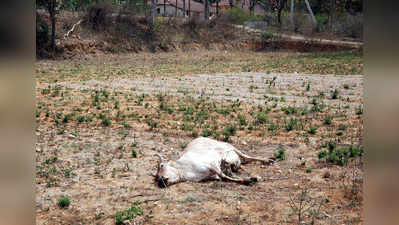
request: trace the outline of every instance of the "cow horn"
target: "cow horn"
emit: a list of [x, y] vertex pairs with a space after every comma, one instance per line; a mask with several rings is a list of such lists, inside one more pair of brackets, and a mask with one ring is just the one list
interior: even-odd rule
[[164, 157], [160, 154], [158, 153], [155, 154], [158, 158], [159, 156], [160, 162], [165, 161]]

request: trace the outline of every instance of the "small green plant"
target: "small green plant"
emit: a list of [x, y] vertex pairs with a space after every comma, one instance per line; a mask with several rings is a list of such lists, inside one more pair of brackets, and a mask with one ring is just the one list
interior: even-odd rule
[[317, 127], [310, 127], [308, 133], [311, 134], [316, 134], [317, 130]]
[[321, 159], [325, 158], [325, 162], [333, 164], [343, 166], [347, 164], [351, 158], [354, 158], [363, 154], [363, 150], [361, 148], [357, 147], [353, 147], [353, 145], [346, 149], [336, 149], [335, 144], [331, 145], [329, 145], [329, 150], [328, 152], [324, 151], [319, 152], [318, 155], [319, 159]]
[[288, 132], [294, 130], [297, 126], [297, 119], [291, 118], [287, 121], [288, 120], [284, 120], [285, 124], [284, 126], [287, 132], [288, 130]]
[[159, 123], [158, 125], [158, 122], [152, 119], [147, 119], [146, 122], [149, 127], [150, 125], [150, 129], [153, 130], [153, 129], [158, 127]]
[[331, 97], [331, 99], [338, 99], [338, 93], [339, 95], [338, 89], [336, 89], [332, 92]]
[[131, 149], [131, 154], [133, 158], [137, 158], [138, 153], [137, 152], [137, 151], [133, 149], [132, 151]]
[[123, 225], [125, 221], [129, 221], [133, 219], [138, 215], [143, 215], [143, 212], [141, 208], [140, 207], [141, 202], [137, 200], [132, 204], [130, 208], [127, 209], [122, 211], [118, 211], [115, 215], [115, 224], [118, 225]]
[[347, 129], [347, 126], [344, 124], [340, 124], [338, 128], [339, 130], [343, 131]]
[[327, 125], [331, 125], [332, 121], [332, 118], [329, 116], [325, 116], [323, 120], [323, 124]]
[[212, 136], [213, 133], [212, 130], [211, 130], [207, 128], [206, 127], [203, 131], [203, 136], [205, 137]]
[[241, 126], [246, 126], [247, 124], [247, 122], [244, 116], [239, 114], [237, 117]]
[[339, 131], [337, 132], [336, 133], [337, 136], [342, 136], [344, 134], [343, 131]]
[[319, 152], [318, 153], [318, 158], [320, 159], [324, 159], [322, 158], [326, 157], [327, 153], [326, 151], [321, 151]]
[[312, 169], [310, 168], [308, 168], [304, 171], [307, 173], [311, 173], [312, 171]]
[[227, 127], [223, 130], [224, 140], [227, 141], [228, 141], [231, 135], [234, 135], [237, 130], [237, 127], [235, 125], [231, 125]]
[[70, 200], [68, 196], [64, 195], [61, 195], [59, 199], [57, 201], [57, 205], [61, 208], [68, 208], [70, 204]]
[[71, 119], [72, 121], [72, 119], [74, 115], [73, 113], [69, 114], [66, 114], [64, 117], [62, 122], [64, 123], [68, 123]]
[[363, 110], [360, 105], [357, 109], [356, 107], [356, 112], [355, 110], [356, 115], [362, 115], [363, 114]]
[[111, 125], [111, 119], [106, 117], [103, 117], [102, 120], [102, 122], [101, 122], [103, 126], [106, 126], [107, 127]]
[[276, 150], [274, 154], [274, 157], [281, 160], [286, 160], [286, 157], [285, 150], [281, 148], [277, 150]]
[[345, 84], [343, 85], [344, 89], [349, 89], [349, 84]]
[[268, 121], [268, 117], [267, 114], [259, 112], [257, 115], [257, 118], [255, 123], [257, 124], [257, 125], [266, 123]]

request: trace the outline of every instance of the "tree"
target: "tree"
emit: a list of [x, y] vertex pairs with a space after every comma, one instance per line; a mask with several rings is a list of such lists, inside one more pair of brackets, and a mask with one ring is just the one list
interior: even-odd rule
[[153, 28], [155, 24], [155, 20], [156, 6], [156, 0], [151, 0], [151, 18], [152, 18], [151, 22], [152, 28]]
[[183, 15], [185, 18], [186, 14], [186, 0], [183, 0]]
[[278, 23], [281, 27], [281, 15], [284, 8], [286, 4], [287, 0], [278, 0], [278, 7], [277, 5], [278, 9], [277, 7], [278, 13]]
[[51, 26], [51, 33], [50, 46], [51, 50], [55, 51], [55, 45], [56, 27], [56, 19], [57, 1], [55, 0], [36, 0], [36, 8], [45, 8], [48, 12], [50, 16]]
[[305, 0], [306, 5], [308, 10], [311, 15], [312, 20], [316, 28], [317, 25], [317, 22], [314, 15], [308, 0]]
[[204, 0], [204, 14], [205, 20], [209, 20], [209, 0]]

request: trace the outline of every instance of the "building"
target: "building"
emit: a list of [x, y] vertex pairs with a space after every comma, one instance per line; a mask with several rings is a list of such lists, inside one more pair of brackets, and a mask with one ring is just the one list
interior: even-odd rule
[[[249, 12], [250, 10], [250, 6], [251, 0], [239, 0], [241, 1], [234, 0], [220, 0], [218, 4], [216, 3], [214, 3], [211, 5], [213, 13], [214, 12], [216, 12], [217, 4], [220, 12], [221, 12], [224, 10], [231, 8], [230, 3], [231, 2], [234, 6], [234, 7], [243, 9], [245, 11]], [[254, 13], [257, 14], [265, 14], [265, 10], [258, 4], [255, 3], [254, 9]]]
[[[182, 16], [198, 17], [203, 16], [204, 10], [204, 5], [198, 2], [191, 0], [158, 0], [157, 3], [157, 14], [161, 16], [175, 16], [184, 17]], [[185, 4], [186, 10], [184, 13], [183, 6], [183, 1], [185, 1]]]

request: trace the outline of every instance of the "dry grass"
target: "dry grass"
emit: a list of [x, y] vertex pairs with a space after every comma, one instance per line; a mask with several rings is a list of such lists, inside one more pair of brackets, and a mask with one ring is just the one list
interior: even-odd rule
[[[37, 99], [36, 190], [36, 212], [38, 224], [113, 224], [118, 211], [127, 209], [138, 199], [143, 213], [130, 220], [140, 224], [297, 224], [297, 216], [290, 206], [290, 196], [298, 196], [305, 187], [308, 191], [306, 200], [310, 202], [324, 198], [328, 199], [316, 216], [308, 214], [300, 218], [309, 223], [313, 218], [316, 224], [359, 224], [362, 220], [361, 184], [363, 175], [362, 159], [357, 157], [344, 166], [330, 164], [318, 158], [318, 152], [324, 149], [325, 142], [335, 142], [339, 148], [345, 148], [349, 145], [362, 145], [363, 121], [358, 109], [363, 107], [363, 76], [343, 76], [264, 74], [253, 73], [181, 76], [187, 74], [254, 71], [273, 72], [337, 73], [346, 74], [363, 72], [361, 56], [341, 53], [322, 57], [316, 54], [199, 51], [192, 53], [178, 53], [127, 55], [117, 56], [104, 55], [79, 61], [38, 61], [37, 66]], [[182, 154], [184, 146], [197, 135], [208, 135], [221, 140], [227, 140], [241, 150], [249, 154], [266, 157], [272, 155], [278, 149], [284, 148], [288, 159], [271, 166], [252, 164], [244, 166], [246, 172], [261, 176], [262, 180], [253, 186], [245, 186], [223, 182], [187, 183], [178, 184], [164, 190], [159, 190], [153, 182], [150, 174], [155, 172], [156, 159], [152, 156], [159, 151], [173, 159]], [[71, 202], [68, 208], [57, 207], [57, 199], [62, 195], [68, 196]], [[331, 91], [338, 89], [337, 98], [333, 100]], [[325, 122], [327, 116], [332, 119], [330, 124]], [[313, 127], [317, 128], [316, 132], [308, 132]]]

